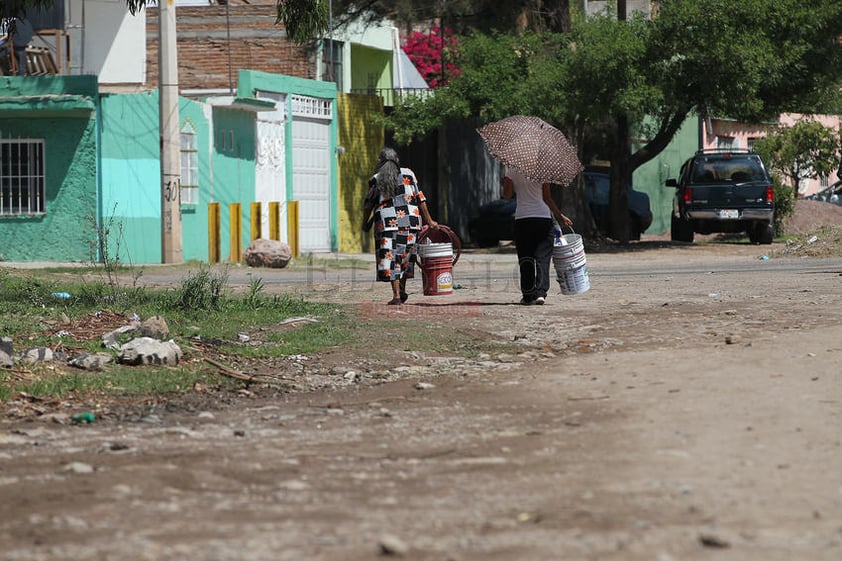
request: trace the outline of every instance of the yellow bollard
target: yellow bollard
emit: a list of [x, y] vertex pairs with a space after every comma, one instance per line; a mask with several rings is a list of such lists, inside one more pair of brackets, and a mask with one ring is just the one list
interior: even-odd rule
[[220, 247], [221, 243], [220, 236], [220, 203], [217, 202], [208, 204], [208, 263], [218, 263], [220, 260]]
[[269, 239], [273, 240], [280, 241], [280, 203], [276, 202], [269, 202]]
[[287, 204], [288, 210], [287, 214], [288, 242], [293, 257], [299, 257], [299, 201], [288, 201]]
[[231, 203], [229, 208], [230, 220], [230, 252], [229, 261], [237, 263], [242, 260], [242, 234], [241, 203]]
[[250, 218], [251, 228], [251, 242], [262, 237], [262, 207], [260, 202], [251, 202], [251, 214]]

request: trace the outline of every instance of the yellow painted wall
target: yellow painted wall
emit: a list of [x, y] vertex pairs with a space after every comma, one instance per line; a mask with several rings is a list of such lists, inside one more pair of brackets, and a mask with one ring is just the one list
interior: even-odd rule
[[364, 233], [361, 227], [362, 211], [368, 180], [372, 174], [385, 139], [383, 127], [373, 123], [370, 116], [384, 113], [381, 97], [371, 95], [339, 93], [337, 98], [338, 122], [338, 145], [345, 149], [338, 157], [339, 251], [343, 253], [367, 253], [373, 251], [372, 232]]

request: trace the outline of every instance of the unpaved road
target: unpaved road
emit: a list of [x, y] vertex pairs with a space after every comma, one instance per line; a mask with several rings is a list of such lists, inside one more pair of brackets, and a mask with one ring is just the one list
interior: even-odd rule
[[506, 345], [506, 351], [466, 360], [444, 352], [430, 357], [399, 347], [395, 382], [380, 383], [360, 370], [363, 357], [348, 357], [347, 373], [329, 388], [269, 397], [245, 392], [220, 404], [189, 402], [72, 427], [42, 418], [0, 420], [0, 557], [5, 560], [367, 560], [391, 554], [415, 560], [819, 561], [842, 560], [842, 260], [760, 260], [765, 248], [729, 244], [681, 247], [664, 245], [633, 253], [588, 255], [592, 290], [577, 296], [554, 295], [543, 308], [517, 306], [509, 267], [483, 265], [481, 255], [458, 264], [453, 275], [471, 280], [451, 296], [424, 299], [417, 282], [408, 306], [395, 310], [377, 305], [388, 296], [386, 287], [316, 279], [307, 297], [357, 303], [364, 312], [416, 315], [419, 329], [469, 329]]

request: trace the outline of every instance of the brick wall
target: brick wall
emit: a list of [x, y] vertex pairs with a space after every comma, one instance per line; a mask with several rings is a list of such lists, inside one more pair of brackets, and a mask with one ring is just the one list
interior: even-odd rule
[[[312, 48], [299, 46], [287, 40], [282, 24], [275, 24], [276, 14], [274, 0], [252, 0], [252, 5], [230, 4], [230, 34], [231, 84], [236, 92], [238, 69], [250, 69], [312, 79], [316, 77], [315, 57]], [[226, 5], [179, 7], [176, 12], [179, 84], [180, 91], [202, 89], [227, 89], [229, 84], [228, 26], [226, 20]], [[158, 8], [150, 7], [146, 11], [147, 41], [147, 87], [158, 87]]]

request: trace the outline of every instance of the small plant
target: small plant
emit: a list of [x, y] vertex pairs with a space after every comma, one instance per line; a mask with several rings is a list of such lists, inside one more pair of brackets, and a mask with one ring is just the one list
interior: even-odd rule
[[256, 310], [264, 306], [264, 300], [262, 293], [264, 286], [263, 282], [261, 278], [252, 278], [250, 282], [248, 291], [243, 299], [243, 303], [249, 308]]
[[[93, 266], [103, 271], [110, 294], [106, 299], [113, 305], [120, 305], [120, 297], [126, 295], [125, 291], [121, 290], [117, 273], [121, 267], [121, 252], [128, 253], [122, 246], [124, 239], [123, 229], [124, 223], [116, 218], [116, 203], [114, 209], [109, 216], [105, 216], [101, 225], [94, 216], [89, 215], [84, 218], [89, 224], [94, 232], [94, 236], [90, 243], [90, 259]], [[133, 274], [135, 288], [143, 271], [139, 271]]]
[[181, 286], [175, 291], [174, 306], [185, 312], [219, 310], [223, 302], [228, 281], [228, 275], [227, 270], [217, 273], [213, 273], [206, 267], [200, 267], [198, 272], [190, 275], [182, 281]]

